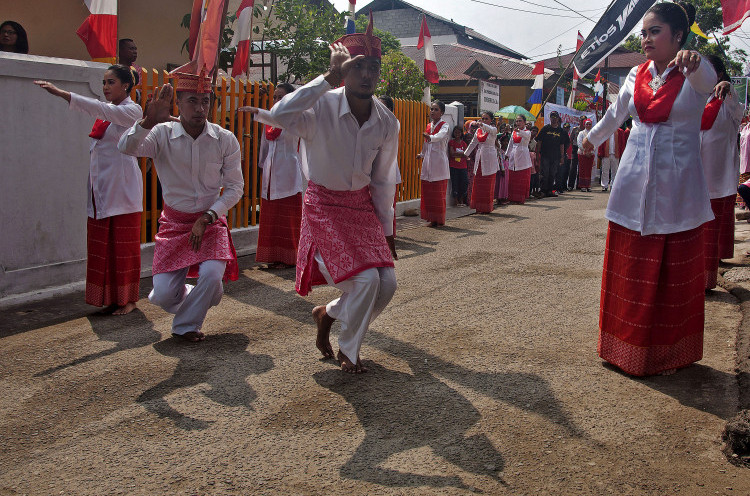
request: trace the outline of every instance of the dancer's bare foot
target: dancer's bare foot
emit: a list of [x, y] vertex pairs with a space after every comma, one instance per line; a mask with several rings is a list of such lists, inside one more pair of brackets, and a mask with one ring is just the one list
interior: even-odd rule
[[100, 316], [108, 315], [112, 315], [114, 311], [118, 309], [119, 308], [116, 304], [112, 304], [112, 305], [107, 306], [96, 312], [96, 315], [102, 315]]
[[368, 369], [362, 365], [361, 358], [358, 356], [356, 365], [351, 362], [340, 350], [337, 355], [337, 359], [339, 360], [343, 372], [354, 374], [359, 374], [368, 372]]
[[134, 302], [129, 302], [125, 305], [119, 307], [111, 313], [114, 315], [125, 315], [131, 312], [137, 308], [136, 303]]
[[329, 336], [331, 327], [335, 319], [331, 317], [327, 314], [325, 305], [313, 307], [312, 314], [313, 318], [317, 326], [317, 331], [316, 346], [320, 351], [325, 359], [333, 359], [334, 355]]
[[180, 339], [186, 341], [195, 343], [196, 342], [200, 342], [205, 340], [205, 335], [200, 331], [193, 331], [183, 334], [177, 334], [173, 333], [172, 336], [177, 339]]

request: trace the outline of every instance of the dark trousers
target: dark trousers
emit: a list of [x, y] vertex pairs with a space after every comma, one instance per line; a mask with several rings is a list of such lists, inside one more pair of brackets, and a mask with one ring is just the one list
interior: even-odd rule
[[567, 187], [567, 184], [571, 159], [565, 158], [562, 166], [558, 166], [558, 171], [556, 176], [555, 189], [558, 191], [565, 191]]
[[531, 175], [530, 182], [530, 194], [533, 193], [537, 192], [539, 189], [539, 173], [535, 173]]
[[572, 158], [570, 167], [567, 181], [567, 185], [569, 189], [575, 189], [576, 185], [577, 176], [578, 168], [578, 147], [572, 147]]
[[451, 167], [449, 168], [451, 183], [452, 195], [455, 200], [460, 203], [467, 203], [468, 176], [468, 172], [467, 168], [461, 169]]
[[749, 187], [744, 184], [740, 184], [738, 187], [738, 193], [743, 199], [746, 205], [750, 206], [750, 187]]
[[542, 156], [540, 162], [541, 162], [540, 179], [540, 188], [543, 193], [548, 194], [554, 190], [554, 185], [557, 173], [560, 158], [555, 156], [549, 157]]

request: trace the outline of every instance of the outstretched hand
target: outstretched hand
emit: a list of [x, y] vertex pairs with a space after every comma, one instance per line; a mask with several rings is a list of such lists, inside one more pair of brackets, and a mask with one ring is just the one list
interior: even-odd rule
[[255, 107], [249, 106], [242, 106], [237, 109], [238, 112], [248, 112], [252, 114], [258, 114], [259, 109]]
[[337, 87], [343, 81], [355, 62], [364, 59], [364, 55], [358, 55], [352, 58], [348, 49], [341, 43], [335, 43], [329, 46], [331, 52], [329, 72], [326, 75], [326, 79], [332, 86]]
[[144, 129], [149, 129], [160, 123], [176, 120], [171, 116], [173, 89], [171, 84], [167, 83], [162, 86], [157, 95], [157, 89], [155, 88], [153, 93], [149, 95], [145, 106], [144, 117], [140, 124]]
[[721, 81], [716, 85], [714, 89], [714, 93], [715, 97], [722, 100], [726, 98], [726, 96], [730, 93], [731, 89], [731, 84], [727, 81]]
[[41, 80], [36, 80], [32, 82], [51, 94], [62, 98], [69, 102], [70, 102], [71, 98], [70, 93], [66, 91], [62, 90], [51, 83], [47, 81]]
[[696, 71], [700, 65], [701, 61], [701, 56], [698, 52], [689, 50], [680, 50], [672, 61], [668, 65], [668, 67], [675, 67], [686, 75], [686, 76]]

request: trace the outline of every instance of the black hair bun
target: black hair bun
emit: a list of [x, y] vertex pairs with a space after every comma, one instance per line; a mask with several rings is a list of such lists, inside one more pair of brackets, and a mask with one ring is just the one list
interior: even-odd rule
[[678, 2], [678, 4], [684, 9], [688, 16], [688, 24], [690, 28], [695, 21], [696, 15], [696, 11], [695, 7], [691, 4], [686, 2]]

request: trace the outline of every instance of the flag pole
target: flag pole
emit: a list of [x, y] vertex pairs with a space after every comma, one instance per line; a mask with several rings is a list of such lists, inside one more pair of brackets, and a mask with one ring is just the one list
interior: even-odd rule
[[219, 60], [219, 55], [222, 47], [221, 46], [222, 39], [227, 16], [229, 0], [224, 0], [224, 5], [223, 9], [222, 18], [217, 47], [217, 51], [215, 57], [215, 70], [213, 74], [212, 81], [212, 87], [215, 87], [217, 82], [219, 68], [218, 64]]

